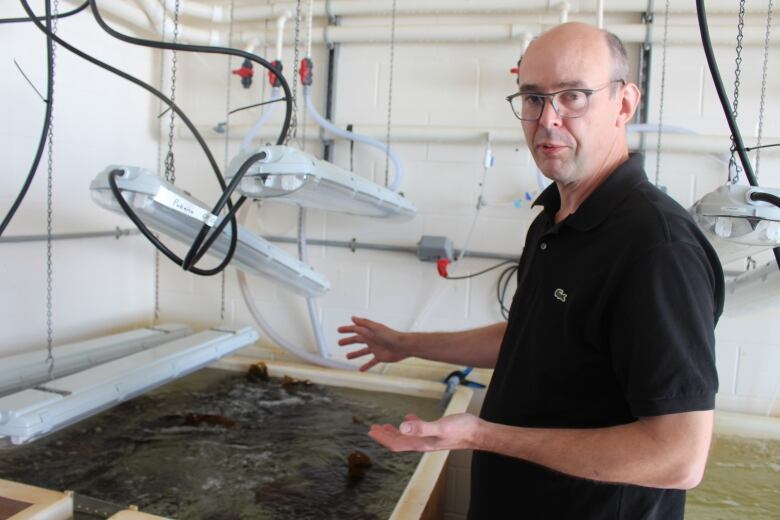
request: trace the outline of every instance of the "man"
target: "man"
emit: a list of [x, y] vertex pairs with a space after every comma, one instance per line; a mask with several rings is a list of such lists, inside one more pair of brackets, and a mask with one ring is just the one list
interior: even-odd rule
[[509, 97], [539, 169], [554, 182], [534, 203], [544, 207], [529, 229], [518, 273], [518, 286], [507, 322], [460, 333], [404, 334], [360, 317], [338, 331], [355, 334], [339, 341], [342, 346], [361, 342], [367, 346], [346, 356], [350, 358], [373, 355], [361, 368], [366, 371], [378, 362], [395, 362], [410, 356], [495, 369], [480, 416], [458, 414], [427, 423], [410, 414], [400, 426], [374, 425], [368, 435], [391, 450], [473, 449], [470, 519], [525, 518], [671, 519], [684, 517], [685, 491], [701, 481], [710, 443], [717, 378], [714, 360], [714, 327], [723, 305], [723, 275], [717, 256], [683, 208], [648, 182], [638, 157], [629, 156], [625, 129], [641, 97], [637, 86], [629, 82], [625, 50], [617, 37], [588, 25], [570, 22], [548, 31], [532, 42], [519, 65], [519, 93]]

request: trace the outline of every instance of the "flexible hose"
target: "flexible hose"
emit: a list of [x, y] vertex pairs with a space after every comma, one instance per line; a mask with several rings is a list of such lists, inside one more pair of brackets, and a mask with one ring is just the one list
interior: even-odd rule
[[[315, 299], [310, 296], [306, 297], [307, 308], [315, 339], [320, 355], [324, 358], [329, 358], [329, 350], [326, 343]], [[308, 254], [305, 229], [307, 212], [305, 208], [299, 207], [298, 230], [298, 256], [301, 261], [308, 264]]]
[[397, 155], [384, 143], [376, 139], [338, 128], [318, 113], [311, 99], [310, 90], [310, 86], [304, 86], [303, 93], [306, 106], [308, 112], [320, 126], [329, 132], [337, 136], [345, 139], [363, 143], [379, 149], [388, 155], [394, 166], [395, 176], [393, 182], [389, 187], [393, 192], [398, 192], [404, 176], [404, 173]]
[[[277, 105], [276, 103], [269, 105], [249, 132], [244, 138], [241, 145], [241, 149], [246, 152], [252, 149], [252, 142], [257, 136], [262, 128], [267, 122], [273, 114]], [[274, 101], [281, 98], [279, 87], [273, 87], [270, 101]]]

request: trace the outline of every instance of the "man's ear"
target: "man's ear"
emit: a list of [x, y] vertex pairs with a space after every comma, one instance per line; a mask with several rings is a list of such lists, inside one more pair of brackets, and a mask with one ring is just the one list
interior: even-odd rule
[[638, 106], [641, 96], [640, 90], [636, 84], [632, 83], [628, 83], [622, 88], [620, 109], [616, 121], [616, 126], [620, 127], [624, 127], [631, 121]]

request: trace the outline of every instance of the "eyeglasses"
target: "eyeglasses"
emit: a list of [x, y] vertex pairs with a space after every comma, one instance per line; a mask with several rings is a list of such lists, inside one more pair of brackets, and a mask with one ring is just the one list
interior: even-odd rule
[[593, 89], [580, 88], [576, 89], [567, 89], [551, 93], [533, 93], [519, 92], [506, 97], [516, 117], [522, 121], [538, 121], [542, 115], [546, 99], [549, 99], [552, 107], [561, 118], [575, 118], [583, 116], [588, 109], [590, 96], [597, 92], [605, 89], [615, 83], [625, 84], [625, 80], [618, 79], [612, 81], [601, 87]]

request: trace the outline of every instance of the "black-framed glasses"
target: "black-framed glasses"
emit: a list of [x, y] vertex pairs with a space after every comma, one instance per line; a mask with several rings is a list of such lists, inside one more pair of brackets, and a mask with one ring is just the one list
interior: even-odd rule
[[522, 121], [538, 121], [542, 115], [546, 100], [549, 99], [551, 106], [561, 118], [575, 118], [583, 116], [587, 112], [590, 97], [595, 93], [609, 87], [614, 83], [626, 84], [624, 79], [617, 79], [609, 82], [605, 85], [594, 89], [582, 88], [566, 89], [550, 93], [519, 92], [506, 97], [516, 117]]

